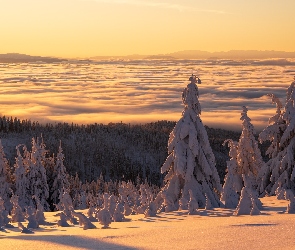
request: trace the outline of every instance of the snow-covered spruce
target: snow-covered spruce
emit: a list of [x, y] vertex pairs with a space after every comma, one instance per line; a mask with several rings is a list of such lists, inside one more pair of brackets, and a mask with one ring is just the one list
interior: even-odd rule
[[0, 197], [3, 199], [5, 208], [8, 211], [10, 211], [12, 207], [10, 202], [11, 190], [11, 185], [10, 180], [11, 182], [10, 170], [8, 162], [5, 155], [1, 141], [0, 139]]
[[91, 229], [95, 229], [96, 227], [83, 213], [79, 212], [72, 211], [72, 216], [78, 217], [79, 221], [79, 225], [83, 227], [83, 230]]
[[67, 174], [66, 169], [63, 163], [64, 159], [64, 154], [62, 153], [63, 151], [61, 146], [61, 142], [60, 141], [59, 149], [57, 154], [56, 161], [54, 168], [52, 179], [53, 179], [53, 184], [51, 188], [52, 196], [51, 194], [51, 199], [54, 204], [58, 204], [60, 195], [63, 191], [63, 190], [67, 190], [69, 187], [69, 182], [67, 178]]
[[22, 156], [20, 152], [20, 147], [24, 145], [19, 145], [17, 146], [16, 147], [17, 155], [15, 159], [15, 161], [16, 161], [14, 165], [15, 169], [14, 173], [15, 187], [15, 193], [19, 198], [19, 205], [23, 208], [27, 206], [29, 206], [31, 199], [28, 192], [29, 185], [28, 181], [27, 176], [26, 166], [24, 165], [24, 161]]
[[254, 133], [255, 135], [254, 127], [251, 123], [251, 119], [248, 117], [247, 113], [248, 109], [244, 106], [243, 106], [240, 120], [242, 120], [242, 132], [238, 144], [237, 159], [238, 167], [238, 171], [242, 176], [242, 174], [246, 175], [248, 180], [252, 184], [250, 184], [255, 191], [258, 185], [256, 180], [259, 172], [263, 164], [261, 153], [258, 147], [258, 143], [255, 138]]
[[237, 153], [238, 155], [238, 144], [237, 142], [230, 139], [224, 142], [223, 144], [224, 146], [227, 142], [230, 148], [229, 153], [230, 159], [227, 163], [227, 173], [225, 177], [222, 194], [221, 195], [221, 200], [224, 202], [225, 208], [236, 208], [238, 204], [240, 195], [239, 194], [243, 186], [242, 182], [242, 178], [238, 170]]
[[244, 186], [242, 189], [240, 199], [237, 207], [234, 213], [234, 215], [256, 215], [260, 214], [259, 207], [258, 209], [259, 201], [255, 191], [253, 188], [253, 179], [247, 175], [243, 174], [243, 178]]
[[251, 123], [251, 119], [247, 115], [248, 109], [244, 106], [243, 106], [240, 120], [242, 120], [242, 132], [238, 142], [227, 140], [223, 143], [226, 145], [227, 141], [230, 148], [229, 155], [232, 158], [227, 163], [227, 172], [224, 185], [221, 199], [223, 200], [227, 208], [236, 208], [240, 195], [242, 189], [244, 185], [242, 176], [243, 174], [247, 176], [248, 181], [250, 181], [253, 192], [257, 189], [258, 184], [256, 178], [257, 180], [258, 173], [262, 166], [263, 162], [260, 151], [258, 147], [258, 144], [254, 136], [255, 132], [254, 127]]
[[118, 222], [123, 222], [125, 220], [124, 211], [124, 207], [122, 203], [118, 202], [117, 202], [115, 210], [113, 216], [112, 215], [113, 221]]
[[157, 199], [159, 209], [164, 201], [166, 206], [165, 211], [177, 210], [179, 205], [179, 199], [184, 197], [186, 200], [190, 200], [189, 190], [192, 190], [192, 194], [198, 203], [200, 207], [205, 207], [206, 201], [205, 193], [213, 206], [218, 208], [221, 204], [219, 197], [222, 189], [217, 171], [215, 167], [215, 158], [211, 149], [206, 131], [200, 118], [201, 111], [201, 107], [198, 99], [199, 95], [198, 88], [196, 84], [201, 82], [196, 76], [192, 75], [189, 79], [190, 82], [184, 90], [182, 94], [182, 100], [185, 107], [182, 113], [182, 116], [170, 134], [168, 144], [168, 156], [161, 169], [162, 174], [168, 172], [165, 178], [166, 185], [160, 193], [163, 199]]
[[[44, 167], [45, 158], [46, 154], [45, 145], [42, 141], [42, 143], [39, 142], [39, 137], [36, 142], [35, 138], [32, 138], [32, 151], [28, 160], [28, 176], [27, 176], [29, 184], [29, 191], [30, 197], [37, 196], [40, 201], [41, 204], [47, 212], [49, 209], [49, 205], [47, 202], [47, 200], [49, 196], [49, 189], [47, 181], [46, 171]], [[34, 206], [36, 205], [32, 202], [31, 202], [30, 206]]]
[[9, 217], [8, 219], [8, 214], [9, 214], [7, 210], [6, 210], [4, 205], [4, 201], [0, 195], [0, 228], [6, 226], [10, 221]]
[[295, 194], [295, 159], [294, 155], [295, 139], [295, 78], [287, 90], [286, 104], [283, 112], [280, 111], [280, 103], [277, 98], [272, 100], [277, 103], [277, 113], [274, 117], [270, 119], [270, 124], [260, 135], [260, 140], [264, 141], [268, 140], [272, 143], [268, 151], [271, 158], [263, 167], [259, 175], [262, 180], [260, 188], [261, 193], [265, 191], [271, 195], [274, 195], [278, 187], [285, 189], [290, 189]]
[[[71, 223], [75, 225], [79, 223], [78, 222], [76, 218], [72, 215], [72, 212], [74, 212], [74, 209], [71, 197], [67, 191], [65, 191], [61, 194], [60, 195], [60, 204], [59, 202], [58, 207], [61, 211], [62, 208], [62, 211], [66, 217], [66, 219], [70, 221]], [[62, 221], [62, 218], [61, 219]]]
[[108, 209], [108, 204], [109, 196], [108, 194], [104, 194], [104, 205], [103, 209], [102, 209], [97, 213], [97, 217], [99, 221], [100, 224], [104, 226], [101, 228], [108, 228], [112, 221], [111, 215]]
[[144, 216], [147, 217], [156, 217], [157, 212], [157, 208], [155, 202], [151, 201], [153, 202], [150, 202], [145, 212], [144, 211]]
[[41, 201], [37, 198], [39, 197], [34, 196], [33, 198], [35, 199], [36, 203], [36, 219], [39, 225], [44, 225], [49, 224], [46, 221], [44, 213], [44, 208], [40, 202]]
[[36, 209], [30, 206], [29, 206], [27, 207], [26, 208], [26, 218], [28, 221], [27, 229], [28, 228], [34, 229], [39, 228], [39, 224], [36, 217]]
[[57, 225], [61, 227], [70, 227], [70, 226], [67, 221], [67, 216], [62, 212], [59, 213], [54, 216], [58, 216], [61, 218], [57, 221]]
[[18, 196], [13, 194], [10, 200], [12, 204], [11, 218], [11, 222], [24, 222], [25, 220], [25, 216], [23, 212], [23, 208], [20, 207], [18, 201]]

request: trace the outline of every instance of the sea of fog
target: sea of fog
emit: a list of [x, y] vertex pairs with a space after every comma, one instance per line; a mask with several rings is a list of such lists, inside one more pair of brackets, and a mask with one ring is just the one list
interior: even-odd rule
[[249, 108], [248, 114], [258, 132], [268, 124], [268, 118], [275, 114], [276, 108], [267, 94], [272, 92], [279, 97], [284, 105], [286, 96], [286, 90], [293, 80], [295, 73], [295, 61], [290, 59], [270, 60], [249, 60], [245, 61], [217, 60], [211, 60], [116, 60], [89, 62], [77, 61], [58, 63], [38, 63], [0, 64], [0, 115], [10, 116], [42, 122], [72, 122], [81, 124], [92, 123], [102, 123], [106, 124], [111, 122], [142, 123], [160, 120], [169, 120], [176, 121], [180, 119], [183, 108], [181, 96], [183, 90], [189, 82], [188, 79], [191, 74], [196, 74], [202, 81], [199, 88], [202, 111], [201, 117], [204, 124], [213, 127], [241, 130], [240, 112], [243, 105]]

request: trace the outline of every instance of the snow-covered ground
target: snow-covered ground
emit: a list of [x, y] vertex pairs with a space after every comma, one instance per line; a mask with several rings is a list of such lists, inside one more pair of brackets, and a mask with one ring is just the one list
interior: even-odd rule
[[22, 234], [18, 228], [6, 228], [6, 232], [0, 231], [0, 250], [13, 249], [57, 249], [175, 249], [214, 249], [223, 250], [237, 249], [246, 250], [265, 249], [269, 250], [274, 249], [295, 249], [295, 241], [294, 237], [295, 223], [295, 214], [289, 214], [285, 213], [288, 201], [284, 200], [277, 200], [276, 197], [265, 197], [261, 199], [263, 205], [263, 209], [261, 215], [253, 216], [248, 215], [242, 216], [232, 216], [234, 210], [228, 209], [216, 209], [207, 211], [201, 210], [200, 215], [188, 215], [185, 210], [159, 214], [155, 217], [146, 218], [142, 215], [132, 215], [127, 217], [127, 221], [123, 222], [112, 222], [109, 229], [101, 229], [101, 225], [97, 222], [94, 222], [98, 229], [92, 229], [84, 230], [78, 226], [64, 227], [57, 227], [56, 223], [59, 217], [54, 216], [57, 212], [50, 212], [46, 213], [46, 220], [53, 224], [46, 226], [42, 226], [38, 229], [33, 230], [35, 234]]

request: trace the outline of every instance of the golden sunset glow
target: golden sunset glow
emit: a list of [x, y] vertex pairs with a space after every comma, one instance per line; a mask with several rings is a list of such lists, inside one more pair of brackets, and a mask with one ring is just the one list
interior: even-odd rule
[[153, 54], [162, 54], [185, 50], [221, 51], [236, 50], [266, 50], [295, 51], [294, 13], [295, 1], [291, 0], [249, 0], [245, 1], [241, 0], [212, 0], [206, 1], [192, 0], [72, 0], [0, 0], [0, 28], [1, 40], [0, 53], [9, 53], [13, 52], [45, 56], [76, 57], [85, 57], [106, 55]]

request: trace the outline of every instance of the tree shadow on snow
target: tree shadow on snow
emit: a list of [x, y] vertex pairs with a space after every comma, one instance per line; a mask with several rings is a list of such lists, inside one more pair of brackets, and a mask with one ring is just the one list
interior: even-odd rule
[[255, 227], [260, 226], [258, 227], [263, 226], [274, 226], [279, 224], [271, 223], [248, 223], [246, 224], [240, 224], [230, 225], [232, 226], [247, 227]]
[[285, 213], [287, 209], [287, 207], [285, 206], [274, 207], [270, 206], [264, 206], [264, 204], [261, 210], [262, 211], [271, 211], [279, 213]]
[[[32, 241], [32, 245], [34, 241], [44, 241], [55, 243], [60, 245], [64, 245], [66, 247], [74, 247], [78, 249], [117, 249], [132, 250], [136, 249], [136, 248], [124, 246], [122, 245], [104, 242], [98, 239], [89, 238], [80, 236], [68, 235], [44, 235], [40, 236], [36, 235], [22, 235], [18, 236], [8, 237], [12, 240], [15, 239], [19, 240]], [[116, 236], [111, 237], [116, 239]]]

